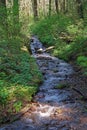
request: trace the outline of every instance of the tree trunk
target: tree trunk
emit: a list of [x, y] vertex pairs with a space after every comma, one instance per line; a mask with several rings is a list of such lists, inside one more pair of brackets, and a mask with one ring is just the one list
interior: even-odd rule
[[5, 6], [6, 8], [6, 0], [0, 0], [0, 6]]
[[47, 1], [43, 0], [43, 13], [45, 17], [46, 13], [46, 6], [45, 8], [46, 4], [45, 2]]
[[6, 0], [0, 0], [0, 20], [4, 25], [4, 23], [7, 19], [7, 15], [6, 4]]
[[32, 5], [33, 9], [34, 19], [37, 20], [38, 19], [38, 15], [37, 6], [37, 0], [32, 0]]
[[13, 0], [13, 29], [14, 35], [18, 34], [20, 30], [19, 27], [19, 1], [17, 0]]
[[66, 11], [66, 0], [63, 0], [63, 7], [62, 8], [64, 14]]
[[7, 13], [6, 4], [6, 0], [0, 0], [0, 24], [1, 28], [5, 31], [6, 34], [4, 35], [7, 36], [8, 35], [7, 22]]
[[83, 19], [84, 18], [83, 13], [83, 8], [81, 0], [76, 0], [77, 6], [77, 11], [80, 19], [81, 17]]
[[66, 13], [70, 12], [69, 11], [69, 2], [70, 1], [66, 0]]
[[56, 13], [58, 14], [59, 13], [58, 4], [58, 0], [55, 0], [55, 1]]
[[51, 6], [52, 0], [49, 0], [49, 16], [51, 16]]

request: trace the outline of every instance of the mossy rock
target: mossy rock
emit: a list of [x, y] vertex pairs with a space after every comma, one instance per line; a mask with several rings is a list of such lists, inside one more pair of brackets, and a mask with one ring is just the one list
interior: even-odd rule
[[55, 85], [55, 89], [62, 89], [70, 87], [69, 86], [69, 84], [67, 83], [62, 83], [58, 84], [56, 87]]

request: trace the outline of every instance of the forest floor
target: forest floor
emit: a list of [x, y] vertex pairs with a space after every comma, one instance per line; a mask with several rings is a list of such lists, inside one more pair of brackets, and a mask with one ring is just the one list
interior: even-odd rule
[[71, 77], [70, 75], [70, 80], [66, 81], [70, 84], [71, 84], [71, 88], [75, 90], [73, 91], [77, 91], [77, 93], [82, 97], [80, 98], [84, 101], [87, 101], [87, 76], [82, 74], [81, 68], [80, 70], [79, 67], [78, 68], [75, 64], [74, 67], [73, 67], [75, 71], [75, 75], [74, 73]]
[[[87, 101], [86, 103], [87, 97], [87, 88], [86, 90], [87, 82], [87, 77], [82, 75], [80, 68], [77, 67], [69, 64], [64, 61], [52, 56], [48, 53], [44, 52], [45, 48], [36, 37], [33, 37], [31, 44], [31, 50], [33, 55], [36, 59], [38, 65], [43, 75], [44, 81], [40, 87], [38, 92], [34, 97], [31, 106], [23, 115], [19, 120], [12, 123], [4, 126], [0, 128], [0, 130], [48, 130], [87, 130]], [[38, 50], [42, 49], [43, 52], [39, 53]]]

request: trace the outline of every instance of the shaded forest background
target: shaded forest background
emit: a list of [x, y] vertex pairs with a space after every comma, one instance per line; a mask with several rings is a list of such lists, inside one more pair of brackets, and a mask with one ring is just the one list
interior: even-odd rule
[[50, 53], [53, 55], [73, 63], [79, 67], [83, 75], [87, 76], [87, 0], [0, 0], [0, 122], [5, 122], [20, 111], [24, 106], [29, 105], [32, 99], [32, 96], [37, 92], [39, 84], [43, 81], [43, 78], [35, 62], [36, 62], [34, 58], [32, 57], [30, 53], [29, 42], [31, 35], [37, 35], [42, 42], [46, 47], [51, 46], [55, 46], [55, 47]]

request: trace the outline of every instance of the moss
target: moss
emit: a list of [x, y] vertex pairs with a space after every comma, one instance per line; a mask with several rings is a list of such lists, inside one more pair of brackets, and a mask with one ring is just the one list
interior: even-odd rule
[[55, 88], [58, 89], [62, 89], [70, 87], [69, 86], [69, 84], [67, 83], [62, 83], [58, 84]]
[[[13, 114], [18, 113], [20, 110], [21, 109], [31, 102], [32, 99], [35, 94], [38, 90], [39, 85], [42, 81], [43, 80], [42, 75], [40, 72], [36, 63], [36, 60], [32, 57], [31, 56], [28, 52], [29, 51], [21, 50], [21, 47], [24, 45], [18, 40], [17, 42], [17, 39], [13, 41], [13, 38], [11, 42], [11, 40], [9, 41], [0, 42], [0, 78], [0, 118], [1, 116], [0, 120], [2, 123], [4, 119], [12, 115]], [[4, 113], [3, 115], [1, 114]]]
[[[79, 22], [76, 18], [76, 20], [72, 20], [70, 17], [62, 15], [58, 14], [60, 15], [54, 15], [50, 17], [50, 20], [48, 17], [44, 19], [41, 20], [32, 26], [31, 27], [31, 32], [37, 35], [39, 35], [38, 36], [44, 45], [51, 46], [51, 45], [55, 46], [54, 50], [51, 52], [52, 54], [53, 55], [64, 60], [69, 61], [74, 61], [72, 62], [76, 63], [79, 56], [86, 56], [87, 58], [87, 26], [83, 20], [79, 20]], [[81, 63], [77, 65], [81, 65], [84, 70], [85, 67], [85, 75], [87, 72], [87, 70], [85, 66], [86, 66], [86, 62], [84, 60], [83, 62], [79, 62]]]

